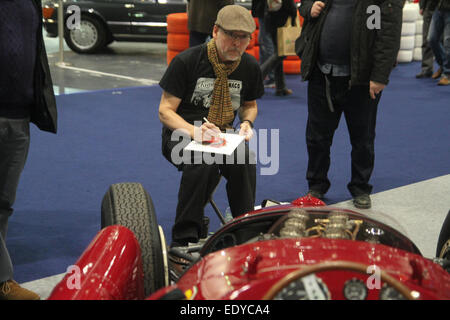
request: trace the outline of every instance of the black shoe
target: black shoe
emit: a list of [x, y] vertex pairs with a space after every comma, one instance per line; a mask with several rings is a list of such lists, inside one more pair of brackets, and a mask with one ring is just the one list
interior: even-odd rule
[[430, 78], [433, 74], [433, 72], [431, 71], [423, 71], [423, 70], [415, 76], [419, 79], [424, 78]]
[[324, 193], [323, 193], [319, 191], [313, 190], [309, 190], [307, 194], [307, 197], [309, 194], [309, 196], [322, 200], [324, 196]]
[[362, 195], [355, 196], [353, 199], [353, 203], [356, 208], [363, 209], [367, 209], [371, 208], [371, 199], [369, 195], [370, 194], [360, 194]]
[[188, 253], [183, 252], [179, 247], [174, 247], [169, 250], [168, 255], [169, 268], [170, 280], [176, 282], [184, 273], [189, 267], [194, 260], [194, 258]]
[[208, 234], [210, 221], [209, 217], [205, 216], [204, 215], [202, 222], [203, 222], [202, 225], [200, 232], [200, 235], [199, 235], [201, 239], [204, 239], [208, 237]]
[[278, 88], [275, 93], [276, 96], [285, 96], [290, 95], [294, 92], [290, 89], [284, 88], [286, 89], [282, 89], [278, 90]]

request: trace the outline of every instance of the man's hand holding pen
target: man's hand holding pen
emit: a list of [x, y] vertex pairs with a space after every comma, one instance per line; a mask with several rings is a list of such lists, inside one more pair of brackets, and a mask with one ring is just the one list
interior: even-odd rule
[[219, 137], [221, 132], [219, 128], [217, 126], [210, 122], [205, 118], [202, 120], [206, 121], [199, 127], [195, 127], [194, 130], [194, 140], [198, 142], [202, 142], [209, 141], [213, 140], [214, 137]]

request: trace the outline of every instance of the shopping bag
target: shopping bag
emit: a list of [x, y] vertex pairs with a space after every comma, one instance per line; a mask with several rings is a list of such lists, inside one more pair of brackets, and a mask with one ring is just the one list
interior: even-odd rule
[[286, 24], [284, 26], [277, 29], [277, 42], [278, 56], [289, 56], [296, 55], [295, 42], [300, 35], [302, 28], [301, 28], [298, 16], [296, 18], [295, 26], [292, 26], [291, 17], [288, 17]]

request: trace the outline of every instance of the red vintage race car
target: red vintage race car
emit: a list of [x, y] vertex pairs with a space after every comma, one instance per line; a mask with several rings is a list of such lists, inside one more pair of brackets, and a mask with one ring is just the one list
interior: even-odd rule
[[178, 255], [190, 262], [183, 275], [175, 281], [171, 281], [168, 259], [169, 251], [161, 228], [157, 223], [152, 200], [140, 183], [119, 183], [111, 186], [103, 199], [102, 208], [102, 228], [75, 265], [70, 267], [65, 277], [54, 289], [49, 299], [189, 299], [193, 300], [328, 299], [374, 300], [393, 299], [450, 299], [450, 212], [447, 217], [438, 240], [437, 258], [431, 260], [423, 257], [417, 247], [403, 234], [386, 223], [357, 211], [328, 207], [320, 200], [309, 197], [300, 198], [288, 204], [266, 205], [259, 209], [231, 220], [200, 244], [170, 250], [170, 254]]

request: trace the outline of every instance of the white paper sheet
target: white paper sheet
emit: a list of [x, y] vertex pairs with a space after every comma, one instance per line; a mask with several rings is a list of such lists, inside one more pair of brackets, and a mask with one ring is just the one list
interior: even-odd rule
[[238, 146], [246, 138], [243, 135], [226, 133], [221, 133], [221, 137], [226, 140], [226, 144], [222, 146], [218, 147], [214, 147], [207, 145], [203, 145], [203, 144], [193, 140], [183, 150], [192, 151], [197, 151], [209, 153], [215, 153], [227, 155], [231, 155]]

